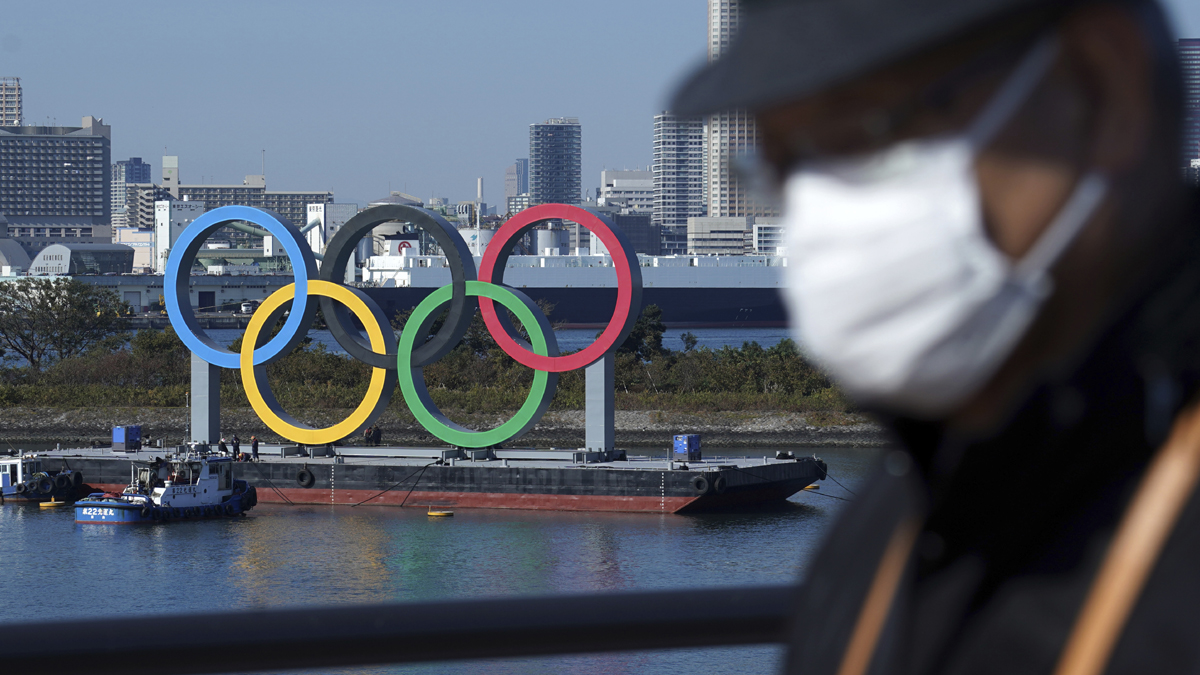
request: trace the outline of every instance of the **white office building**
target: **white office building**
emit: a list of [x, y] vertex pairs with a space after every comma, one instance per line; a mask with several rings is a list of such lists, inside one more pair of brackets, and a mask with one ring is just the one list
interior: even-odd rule
[[159, 274], [164, 274], [171, 249], [186, 226], [207, 211], [205, 203], [201, 201], [164, 200], [155, 202], [154, 253], [152, 262], [154, 271]]
[[724, 256], [745, 255], [747, 236], [752, 233], [753, 218], [745, 216], [735, 217], [710, 217], [689, 218], [687, 225], [687, 251], [689, 255], [713, 255]]
[[639, 170], [603, 170], [601, 174], [601, 185], [598, 205], [619, 207], [628, 210], [649, 212], [653, 210], [654, 196], [654, 184], [652, 172]]
[[[356, 203], [317, 203], [307, 205], [307, 219], [305, 227], [312, 226], [305, 234], [306, 239], [314, 253], [323, 255], [329, 242], [339, 229], [360, 211]], [[364, 237], [351, 255], [346, 267], [345, 281], [350, 284], [356, 281], [357, 265], [370, 255], [371, 237]], [[318, 266], [323, 262], [318, 259]]]

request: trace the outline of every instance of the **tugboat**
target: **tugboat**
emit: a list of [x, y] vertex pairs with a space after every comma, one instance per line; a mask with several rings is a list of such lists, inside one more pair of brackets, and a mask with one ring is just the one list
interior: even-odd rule
[[0, 460], [0, 502], [10, 501], [27, 502], [72, 501], [76, 490], [83, 484], [83, 473], [66, 469], [58, 471], [43, 470], [42, 461], [32, 454], [19, 457]]
[[146, 466], [131, 466], [131, 483], [120, 493], [94, 493], [75, 503], [75, 522], [82, 523], [126, 524], [189, 519], [235, 517], [247, 511], [257, 503], [256, 489], [243, 480], [233, 479], [233, 458], [200, 452], [189, 452], [173, 458], [157, 458]]

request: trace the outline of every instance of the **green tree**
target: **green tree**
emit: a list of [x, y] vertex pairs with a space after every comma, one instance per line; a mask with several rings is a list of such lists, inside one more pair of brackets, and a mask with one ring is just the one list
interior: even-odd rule
[[647, 361], [665, 354], [662, 342], [665, 331], [665, 325], [662, 320], [662, 310], [655, 303], [645, 307], [635, 323], [628, 337], [618, 349], [619, 353], [635, 354], [640, 360]]
[[97, 344], [108, 343], [120, 333], [121, 317], [129, 308], [114, 291], [71, 279], [25, 277], [9, 283], [0, 284], [0, 347], [21, 356], [34, 372], [53, 362], [81, 355]]

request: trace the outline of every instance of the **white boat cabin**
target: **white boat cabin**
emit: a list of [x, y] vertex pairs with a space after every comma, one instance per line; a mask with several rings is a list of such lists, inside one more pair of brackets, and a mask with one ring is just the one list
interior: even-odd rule
[[39, 459], [27, 457], [0, 460], [0, 489], [12, 487], [28, 480], [36, 474], [42, 472], [42, 463]]
[[201, 456], [166, 460], [155, 466], [136, 468], [132, 488], [149, 495], [154, 504], [165, 507], [184, 508], [220, 504], [233, 494], [233, 472], [232, 459], [227, 457], [207, 457]]

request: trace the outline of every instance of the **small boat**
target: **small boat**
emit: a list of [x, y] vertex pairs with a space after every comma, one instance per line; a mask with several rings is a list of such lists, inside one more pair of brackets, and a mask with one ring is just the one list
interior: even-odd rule
[[38, 503], [40, 508], [54, 508], [64, 506], [72, 502], [62, 501], [47, 501]]
[[81, 523], [124, 524], [191, 519], [237, 517], [257, 504], [257, 491], [245, 481], [233, 478], [233, 458], [200, 452], [188, 452], [180, 456], [159, 458], [143, 466], [133, 465], [130, 485], [120, 493], [94, 493], [75, 503], [75, 521]]
[[0, 459], [0, 495], [3, 501], [34, 502], [71, 501], [74, 497], [76, 490], [84, 484], [83, 475], [79, 472], [67, 469], [57, 470], [47, 470], [38, 456], [30, 454], [14, 458]]
[[431, 505], [427, 511], [427, 516], [432, 517], [450, 517], [454, 516], [454, 512], [447, 510], [433, 510]]

